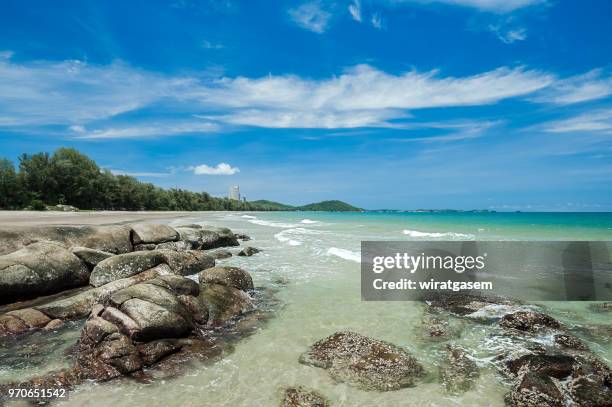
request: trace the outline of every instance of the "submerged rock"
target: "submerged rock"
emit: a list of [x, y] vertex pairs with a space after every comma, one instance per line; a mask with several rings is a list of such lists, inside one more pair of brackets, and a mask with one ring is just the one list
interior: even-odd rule
[[600, 313], [611, 312], [612, 312], [612, 302], [607, 301], [609, 302], [597, 302], [589, 305], [589, 310]]
[[554, 343], [558, 346], [562, 348], [572, 349], [577, 350], [587, 350], [586, 346], [581, 340], [574, 336], [567, 334], [556, 334], [553, 338]]
[[147, 270], [166, 262], [166, 258], [159, 251], [147, 251], [145, 252], [136, 252], [117, 255], [102, 261], [96, 265], [91, 274], [89, 283], [95, 287], [98, 287], [109, 282], [129, 277]]
[[224, 259], [232, 257], [232, 252], [228, 251], [230, 250], [220, 249], [221, 250], [216, 250], [213, 252], [208, 253], [215, 259]]
[[517, 303], [511, 300], [499, 297], [463, 293], [441, 292], [434, 292], [427, 295], [424, 299], [432, 308], [446, 311], [458, 316], [467, 316], [476, 312], [486, 307], [493, 306], [504, 306], [508, 307], [517, 305]]
[[520, 311], [509, 314], [503, 316], [499, 323], [501, 327], [506, 328], [515, 329], [520, 331], [535, 332], [541, 329], [546, 328], [560, 329], [561, 325], [557, 320], [545, 314], [534, 311]]
[[459, 329], [456, 327], [451, 325], [448, 317], [440, 314], [433, 314], [425, 311], [421, 320], [421, 334], [424, 339], [430, 341], [446, 341], [459, 335]]
[[476, 364], [465, 350], [459, 347], [452, 345], [447, 345], [446, 364], [440, 367], [440, 377], [441, 381], [449, 392], [454, 393], [464, 392], [471, 389], [474, 385], [475, 380], [479, 377], [479, 370]]
[[506, 403], [511, 406], [516, 407], [560, 407], [564, 405], [562, 393], [553, 380], [549, 377], [545, 375], [537, 373], [529, 372], [523, 376], [506, 397]]
[[247, 235], [242, 233], [234, 233], [235, 238], [239, 240], [246, 241], [247, 241], [251, 240], [250, 236]]
[[332, 378], [360, 388], [364, 390], [376, 390], [383, 391], [396, 390], [414, 385], [416, 380], [424, 374], [424, 370], [415, 358], [403, 349], [390, 343], [367, 337], [351, 332], [339, 332], [317, 342], [306, 352], [300, 356], [299, 361], [304, 364], [327, 369]]
[[10, 303], [15, 301], [33, 298], [37, 296], [56, 293], [72, 288], [86, 285], [89, 279], [89, 270], [79, 258], [60, 244], [53, 242], [38, 242], [29, 245], [15, 252], [0, 257], [0, 304]]
[[282, 399], [279, 407], [329, 407], [329, 402], [321, 394], [313, 390], [307, 389], [303, 387], [291, 387], [284, 390]]
[[246, 256], [248, 257], [258, 253], [262, 251], [261, 250], [250, 246], [245, 246], [238, 254], [238, 256]]

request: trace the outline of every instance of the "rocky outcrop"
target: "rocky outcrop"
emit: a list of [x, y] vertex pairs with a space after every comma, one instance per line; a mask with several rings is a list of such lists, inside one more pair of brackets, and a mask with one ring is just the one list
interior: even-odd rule
[[284, 390], [282, 399], [279, 407], [329, 407], [329, 403], [326, 398], [314, 390], [307, 389], [301, 386], [299, 387], [291, 387]]
[[545, 328], [560, 329], [561, 325], [558, 321], [548, 315], [534, 311], [520, 311], [504, 315], [501, 319], [499, 325], [504, 328], [519, 330], [519, 331], [534, 332]]
[[250, 246], [245, 246], [238, 254], [238, 256], [244, 256], [248, 257], [258, 253], [262, 251], [261, 250]]
[[18, 250], [34, 242], [43, 241], [51, 241], [60, 243], [67, 247], [79, 246], [108, 252], [116, 254], [131, 252], [133, 248], [130, 237], [131, 231], [130, 226], [47, 226], [25, 227], [5, 227], [0, 229], [0, 255], [10, 253]]
[[90, 269], [93, 269], [97, 264], [106, 259], [114, 256], [115, 254], [99, 250], [82, 247], [77, 246], [70, 249], [72, 253], [82, 260]]
[[107, 259], [97, 264], [91, 273], [89, 283], [95, 287], [120, 279], [129, 277], [154, 267], [165, 262], [165, 258], [162, 253], [155, 251], [147, 251], [145, 252], [135, 252], [118, 255]]
[[510, 307], [518, 305], [517, 303], [508, 299], [499, 297], [469, 294], [458, 292], [431, 292], [424, 299], [431, 308], [439, 310], [443, 310], [457, 316], [468, 316], [477, 312], [487, 307], [493, 306], [497, 307], [502, 306]]
[[390, 343], [367, 337], [351, 332], [339, 332], [317, 342], [299, 358], [300, 363], [326, 369], [333, 379], [366, 390], [388, 391], [413, 386], [418, 378], [424, 375], [424, 369], [413, 356], [403, 349]]
[[132, 242], [134, 245], [143, 244], [158, 244], [168, 242], [172, 242], [178, 240], [179, 236], [178, 232], [173, 228], [167, 225], [148, 223], [140, 223], [131, 225], [132, 233]]
[[244, 291], [254, 290], [254, 285], [252, 279], [249, 273], [237, 267], [229, 267], [225, 266], [223, 267], [215, 267], [206, 269], [199, 274], [199, 280], [201, 285], [210, 284], [216, 284], [235, 288]]
[[13, 335], [20, 334], [32, 329], [41, 328], [45, 327], [51, 320], [49, 317], [41, 312], [31, 308], [27, 308], [9, 312], [3, 315], [0, 315], [0, 336], [7, 335]]
[[207, 253], [195, 250], [178, 251], [166, 250], [160, 250], [158, 251], [163, 257], [164, 263], [168, 264], [175, 274], [182, 275], [184, 276], [197, 274], [203, 270], [211, 268], [215, 266], [215, 259]]
[[519, 382], [515, 385], [510, 393], [506, 397], [506, 403], [511, 406], [516, 407], [560, 407], [564, 405], [563, 400], [563, 394], [552, 379], [545, 375], [531, 372], [522, 376]]
[[191, 249], [198, 250], [205, 250], [228, 246], [238, 246], [239, 244], [237, 239], [229, 229], [225, 228], [201, 227], [200, 228], [188, 227], [177, 227], [176, 230], [179, 234], [179, 239], [188, 243], [191, 245]]
[[566, 334], [554, 334], [553, 341], [558, 347], [562, 348], [578, 350], [586, 350], [588, 349], [584, 343], [576, 337], [572, 335]]
[[232, 257], [232, 253], [228, 250], [222, 249], [218, 249], [220, 250], [216, 250], [208, 253], [215, 259], [224, 259]]
[[67, 289], [87, 285], [89, 278], [89, 271], [85, 264], [76, 256], [59, 243], [51, 242], [38, 242], [29, 245], [15, 252], [0, 257], [0, 303], [4, 304], [48, 294], [57, 293]]
[[457, 393], [464, 392], [471, 389], [474, 385], [475, 380], [479, 377], [479, 370], [475, 362], [471, 359], [469, 354], [463, 349], [457, 346], [451, 345], [447, 345], [446, 361], [440, 368], [440, 377], [441, 381], [448, 391], [452, 393]]

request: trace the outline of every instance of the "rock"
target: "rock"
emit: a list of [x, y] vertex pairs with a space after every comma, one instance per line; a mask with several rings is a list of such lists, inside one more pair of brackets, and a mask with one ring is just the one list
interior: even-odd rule
[[162, 254], [165, 263], [169, 265], [175, 274], [181, 275], [183, 276], [197, 274], [203, 270], [211, 268], [215, 266], [215, 261], [213, 257], [201, 251], [193, 250], [181, 251], [161, 250], [157, 252]]
[[171, 242], [167, 242], [159, 244], [158, 244], [153, 248], [156, 250], [166, 250], [181, 251], [190, 250], [192, 245], [188, 242], [184, 241], [173, 241]]
[[561, 348], [565, 348], [579, 350], [587, 350], [586, 345], [579, 339], [574, 336], [566, 334], [556, 334], [553, 338], [554, 343]]
[[237, 240], [228, 228], [214, 228], [210, 227], [202, 228], [177, 227], [176, 229], [179, 234], [179, 239], [188, 242], [194, 250], [204, 250], [227, 246], [238, 246], [239, 244]]
[[531, 353], [505, 361], [505, 367], [507, 372], [514, 376], [520, 376], [528, 372], [537, 373], [556, 378], [557, 379], [564, 379], [571, 375], [574, 370], [577, 366], [576, 361], [573, 357], [561, 354], [535, 354]]
[[64, 325], [64, 322], [62, 320], [58, 319], [52, 319], [43, 329], [46, 331], [52, 331], [56, 330], [60, 328]]
[[238, 256], [251, 256], [257, 253], [261, 252], [261, 250], [250, 246], [245, 246], [238, 254]]
[[104, 251], [77, 246], [71, 248], [71, 252], [79, 258], [92, 270], [97, 264], [106, 259], [114, 256], [114, 254]]
[[104, 260], [96, 265], [91, 274], [89, 281], [94, 287], [98, 287], [104, 284], [120, 279], [129, 277], [147, 270], [166, 262], [166, 258], [161, 252], [155, 251], [147, 252], [135, 252], [118, 255]]
[[247, 241], [251, 240], [250, 236], [246, 235], [247, 234], [238, 233], [234, 233], [234, 237], [239, 240], [246, 241]]
[[492, 296], [488, 296], [462, 293], [432, 292], [427, 295], [424, 299], [432, 308], [447, 311], [458, 316], [466, 316], [474, 313], [486, 307], [494, 305], [499, 306], [514, 306], [516, 303], [508, 299]]
[[454, 393], [464, 392], [471, 389], [474, 385], [475, 380], [479, 377], [479, 370], [476, 364], [465, 350], [459, 347], [451, 345], [447, 345], [447, 361], [445, 365], [441, 366], [440, 371], [440, 377], [443, 384], [449, 392]]
[[103, 309], [100, 316], [105, 320], [114, 324], [122, 334], [126, 335], [129, 338], [133, 338], [141, 329], [138, 323], [128, 316], [116, 308], [110, 306]]
[[22, 334], [30, 329], [26, 323], [20, 319], [16, 317], [8, 315], [0, 315], [0, 336]]
[[608, 377], [607, 381], [597, 376], [589, 375], [587, 376], [581, 376], [570, 379], [567, 384], [568, 392], [572, 400], [579, 406], [608, 407], [612, 406], [612, 387]]
[[382, 341], [370, 338], [351, 332], [339, 332], [317, 342], [305, 353], [300, 356], [300, 363], [327, 369], [332, 378], [360, 388], [364, 390], [390, 391], [414, 385], [417, 378], [423, 376], [424, 370], [414, 357], [398, 346]]
[[560, 407], [564, 406], [562, 393], [551, 378], [542, 374], [534, 373], [530, 372], [525, 374], [506, 397], [506, 403], [511, 406], [516, 407]]
[[60, 244], [52, 242], [37, 242], [29, 245], [15, 252], [0, 257], [0, 304], [4, 304], [48, 294], [57, 293], [67, 289], [86, 285], [89, 278], [89, 271], [81, 260]]
[[158, 246], [154, 243], [149, 243], [145, 244], [137, 244], [132, 247], [134, 247], [134, 251], [145, 251], [156, 250], [154, 249]]
[[48, 316], [37, 310], [32, 308], [23, 309], [12, 311], [5, 314], [7, 315], [16, 317], [23, 321], [29, 328], [41, 328], [48, 324], [51, 320]]
[[210, 253], [211, 256], [215, 259], [224, 259], [232, 257], [232, 253], [229, 250], [221, 249]]
[[20, 249], [34, 242], [41, 241], [51, 241], [61, 243], [67, 247], [80, 246], [117, 254], [131, 252], [132, 250], [132, 245], [130, 237], [131, 228], [127, 226], [52, 226], [16, 227], [6, 227], [0, 228], [0, 255], [10, 253]]
[[110, 297], [112, 293], [135, 284], [155, 278], [161, 275], [173, 274], [169, 266], [164, 263], [156, 267], [131, 277], [114, 281], [96, 288], [90, 289], [69, 297], [52, 301], [48, 303], [34, 306], [34, 308], [53, 318], [65, 320], [80, 319], [88, 316], [94, 304]]
[[588, 308], [592, 311], [595, 312], [601, 313], [610, 312], [612, 311], [612, 302], [595, 302], [597, 303], [590, 304]]
[[457, 335], [457, 332], [451, 329], [448, 318], [442, 315], [436, 315], [428, 313], [425, 313], [422, 318], [421, 322], [423, 339], [437, 341], [446, 341]]
[[199, 274], [199, 281], [201, 287], [206, 284], [218, 284], [236, 288], [244, 291], [253, 290], [254, 287], [252, 279], [248, 272], [236, 267], [222, 266], [224, 267], [215, 267], [206, 269]]
[[178, 240], [179, 236], [178, 232], [173, 228], [167, 225], [148, 223], [140, 223], [131, 225], [132, 233], [132, 241], [134, 245], [152, 243], [156, 244]]
[[313, 390], [307, 389], [303, 387], [289, 387], [283, 393], [283, 397], [280, 404], [281, 407], [328, 407], [329, 403], [324, 396]]
[[199, 285], [193, 280], [181, 276], [173, 275], [163, 275], [154, 279], [146, 281], [149, 284], [153, 284], [170, 289], [179, 295], [183, 295], [198, 296], [200, 291]]
[[149, 301], [134, 298], [124, 302], [121, 306], [121, 310], [137, 323], [141, 330], [135, 335], [135, 339], [141, 341], [148, 341], [163, 338], [171, 338], [184, 336], [190, 331], [191, 327], [188, 321], [181, 315]]
[[245, 292], [230, 286], [215, 284], [207, 284], [201, 287], [199, 298], [201, 302], [207, 306], [209, 314], [208, 321], [208, 326], [220, 326], [224, 325], [233, 319], [244, 313], [254, 309], [254, 305], [250, 297]]
[[138, 345], [138, 350], [140, 354], [145, 365], [149, 366], [169, 355], [170, 355], [180, 350], [182, 346], [176, 341], [168, 340], [158, 340], [150, 342], [144, 344]]
[[501, 327], [506, 328], [529, 332], [535, 332], [543, 328], [561, 329], [561, 325], [557, 320], [543, 313], [532, 311], [519, 311], [511, 314], [504, 315], [499, 323]]
[[172, 290], [155, 284], [146, 282], [134, 285], [118, 291], [111, 295], [107, 303], [121, 309], [123, 304], [132, 299], [137, 299], [146, 301], [157, 305], [167, 310], [189, 318], [188, 314], [179, 300], [176, 293]]

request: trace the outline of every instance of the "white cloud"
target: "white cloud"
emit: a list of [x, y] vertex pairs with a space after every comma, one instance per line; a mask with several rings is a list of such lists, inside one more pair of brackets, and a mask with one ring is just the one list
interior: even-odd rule
[[108, 127], [91, 130], [87, 130], [82, 126], [71, 126], [70, 129], [75, 133], [77, 138], [86, 139], [105, 139], [128, 138], [142, 138], [166, 136], [170, 136], [179, 134], [200, 133], [209, 133], [219, 131], [219, 125], [201, 120], [192, 120], [192, 121], [157, 123], [138, 125], [131, 124], [122, 126]]
[[552, 121], [544, 124], [542, 127], [544, 131], [554, 133], [561, 133], [582, 132], [608, 134], [612, 134], [612, 109], [604, 109], [596, 111], [584, 113], [567, 119]]
[[612, 95], [612, 77], [604, 77], [602, 69], [596, 69], [584, 74], [557, 81], [553, 85], [534, 97], [533, 100], [537, 102], [551, 103], [563, 105], [577, 103], [604, 98]]
[[498, 13], [507, 13], [522, 8], [547, 2], [546, 0], [394, 0], [397, 2], [408, 2], [406, 1], [425, 3], [438, 3], [475, 8], [482, 11]]
[[526, 28], [522, 27], [514, 28], [510, 29], [506, 28], [502, 25], [489, 25], [489, 30], [495, 34], [498, 39], [506, 44], [510, 44], [514, 43], [518, 41], [523, 41], [527, 39], [527, 32]]
[[354, 0], [348, 7], [349, 12], [354, 20], [358, 22], [362, 22], [361, 5], [361, 1], [359, 0]]
[[378, 13], [374, 13], [371, 18], [371, 22], [372, 26], [380, 30], [381, 29], [383, 29], [383, 21], [381, 17]]
[[303, 28], [320, 34], [326, 31], [327, 28], [332, 15], [328, 11], [324, 10], [321, 1], [313, 1], [311, 2], [305, 3], [296, 8], [289, 9], [288, 12], [292, 20], [299, 26]]
[[238, 167], [233, 167], [226, 163], [219, 163], [217, 166], [213, 167], [204, 164], [188, 168], [188, 170], [193, 171], [194, 174], [199, 175], [232, 175], [237, 173], [240, 171]]
[[213, 43], [207, 40], [203, 40], [202, 43], [203, 48], [208, 49], [215, 49], [213, 50], [223, 49], [224, 47], [224, 45], [223, 44]]

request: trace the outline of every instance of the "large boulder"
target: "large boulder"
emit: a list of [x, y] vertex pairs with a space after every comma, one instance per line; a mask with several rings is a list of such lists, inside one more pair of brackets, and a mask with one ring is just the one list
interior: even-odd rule
[[207, 306], [209, 312], [208, 325], [214, 327], [224, 325], [239, 316], [254, 309], [254, 305], [250, 296], [245, 292], [231, 286], [216, 284], [206, 284], [201, 286], [199, 298], [201, 302]]
[[97, 264], [91, 273], [89, 283], [95, 287], [120, 279], [129, 277], [149, 269], [166, 262], [166, 257], [161, 253], [157, 251], [145, 251], [143, 252], [135, 252], [118, 255], [104, 260]]
[[403, 349], [393, 344], [364, 336], [351, 332], [339, 332], [317, 342], [305, 353], [300, 356], [300, 363], [327, 369], [333, 379], [367, 390], [390, 391], [415, 385], [416, 380], [424, 374], [424, 370], [415, 358]]
[[215, 228], [207, 226], [198, 228], [190, 227], [177, 227], [176, 230], [179, 234], [179, 239], [189, 243], [192, 249], [199, 250], [204, 250], [227, 246], [238, 246], [239, 242], [230, 230], [226, 228]]
[[80, 246], [117, 254], [131, 252], [132, 250], [132, 245], [130, 237], [131, 232], [131, 228], [123, 225], [119, 226], [52, 226], [4, 227], [0, 229], [0, 255], [9, 253], [17, 250], [34, 242], [43, 241], [50, 241], [62, 243], [67, 247]]
[[215, 266], [215, 259], [210, 255], [201, 251], [195, 250], [178, 251], [166, 250], [159, 250], [163, 257], [165, 263], [169, 265], [174, 272], [179, 275], [191, 275], [199, 273], [203, 270], [211, 268]]
[[237, 267], [223, 266], [218, 267], [214, 267], [206, 269], [199, 274], [199, 279], [200, 285], [213, 284], [217, 284], [235, 288], [240, 290], [247, 291], [254, 289], [253, 281], [249, 273]]
[[76, 246], [71, 248], [71, 252], [81, 259], [89, 268], [93, 269], [97, 264], [106, 259], [114, 256], [115, 254], [99, 250], [92, 249], [85, 247]]
[[238, 254], [238, 256], [242, 256], [249, 257], [260, 252], [261, 252], [261, 250], [257, 248], [249, 246], [245, 246]]
[[506, 404], [513, 407], [530, 407], [534, 406], [543, 407], [561, 407], [564, 405], [563, 394], [552, 379], [545, 375], [531, 372], [522, 376], [519, 382], [515, 385], [510, 393], [506, 397]]
[[89, 270], [81, 260], [59, 243], [49, 242], [37, 242], [29, 245], [15, 252], [0, 257], [0, 303], [4, 304], [48, 294], [60, 292], [67, 289], [87, 285], [89, 278]]
[[116, 280], [96, 288], [89, 289], [71, 296], [54, 300], [46, 303], [34, 306], [34, 308], [53, 318], [63, 320], [71, 320], [84, 318], [88, 316], [93, 305], [108, 298], [115, 292], [122, 289], [141, 282], [150, 280], [160, 276], [171, 275], [173, 272], [167, 264], [159, 264], [161, 265], [127, 278]]
[[132, 231], [132, 242], [134, 245], [151, 243], [158, 244], [166, 242], [172, 242], [178, 240], [179, 236], [178, 232], [173, 228], [167, 225], [148, 223], [140, 223], [131, 225]]

